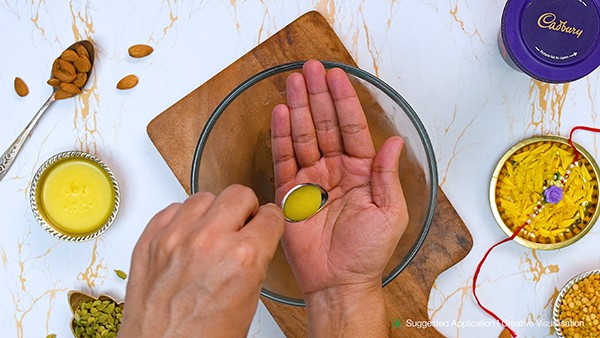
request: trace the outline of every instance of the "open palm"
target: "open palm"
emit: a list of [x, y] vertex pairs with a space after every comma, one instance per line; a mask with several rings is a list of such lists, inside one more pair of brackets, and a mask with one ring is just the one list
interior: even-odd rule
[[303, 222], [286, 224], [283, 240], [283, 247], [302, 291], [305, 295], [330, 288], [354, 285], [380, 283], [384, 269], [408, 223], [408, 214], [398, 175], [398, 161], [403, 143], [401, 137], [392, 137], [385, 142], [376, 154], [370, 135], [366, 119], [358, 98], [346, 74], [340, 69], [336, 68], [326, 71], [320, 62], [311, 60], [304, 65], [303, 74], [295, 73], [289, 76], [287, 82], [287, 105], [279, 105], [274, 108], [272, 121], [273, 149], [277, 202], [281, 202], [282, 197], [293, 187], [302, 183], [317, 183], [329, 192], [329, 198], [325, 206], [318, 214]]

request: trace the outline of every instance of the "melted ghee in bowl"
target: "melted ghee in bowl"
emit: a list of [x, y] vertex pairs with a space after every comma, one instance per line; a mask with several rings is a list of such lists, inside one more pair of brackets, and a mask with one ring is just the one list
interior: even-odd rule
[[82, 158], [75, 157], [60, 161], [48, 168], [40, 182], [40, 189], [37, 195], [40, 212], [49, 224], [59, 231], [66, 234], [83, 235], [93, 233], [104, 225], [108, 220], [113, 210], [115, 203], [115, 192], [110, 178], [105, 170], [95, 162]]

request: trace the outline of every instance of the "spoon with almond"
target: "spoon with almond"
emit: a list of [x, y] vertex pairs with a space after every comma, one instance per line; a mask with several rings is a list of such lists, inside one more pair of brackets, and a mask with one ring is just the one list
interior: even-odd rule
[[68, 47], [53, 63], [51, 73], [51, 77], [47, 83], [53, 87], [53, 92], [21, 133], [4, 154], [0, 158], [0, 181], [4, 178], [23, 145], [30, 135], [41, 117], [51, 104], [58, 100], [69, 98], [81, 93], [81, 89], [85, 86], [90, 75], [94, 60], [94, 45], [89, 41], [83, 40], [75, 43]]

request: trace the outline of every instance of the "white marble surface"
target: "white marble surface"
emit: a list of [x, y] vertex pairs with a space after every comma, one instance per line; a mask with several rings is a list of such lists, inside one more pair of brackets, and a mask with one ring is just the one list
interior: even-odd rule
[[[171, 1], [27, 1], [5, 0], [0, 3], [0, 152], [5, 150], [52, 91], [46, 84], [52, 60], [73, 41], [86, 38], [94, 40], [98, 53], [91, 82], [81, 97], [58, 102], [48, 111], [0, 187], [0, 286], [0, 332], [7, 337], [40, 337], [52, 332], [68, 338], [69, 313], [65, 293], [72, 288], [124, 298], [125, 283], [115, 276], [112, 269], [128, 270], [132, 247], [151, 215], [171, 202], [185, 199], [185, 194], [146, 135], [145, 126], [155, 116], [262, 41], [306, 11], [317, 9], [328, 19], [361, 68], [375, 73], [402, 94], [419, 114], [429, 132], [437, 154], [441, 186], [474, 236], [474, 248], [465, 260], [439, 277], [430, 295], [429, 312], [432, 319], [451, 323], [439, 330], [448, 337], [496, 337], [502, 330], [497, 326], [478, 328], [470, 325], [489, 325], [490, 318], [477, 308], [470, 292], [474, 268], [486, 248], [504, 236], [491, 215], [487, 194], [492, 168], [505, 150], [524, 137], [544, 133], [566, 134], [575, 124], [596, 125], [600, 99], [600, 70], [568, 85], [549, 85], [534, 81], [508, 67], [499, 56], [496, 40], [504, 1], [458, 0], [375, 1]], [[62, 243], [42, 231], [31, 214], [27, 193], [34, 171], [49, 157], [61, 151], [74, 149], [92, 152], [108, 163], [119, 178], [123, 194], [120, 214], [112, 228], [97, 240], [82, 244]], [[531, 321], [531, 325], [516, 328], [522, 337], [552, 337], [551, 329], [534, 321], [549, 320], [553, 296], [572, 275], [600, 266], [600, 230], [597, 226], [582, 240], [569, 248], [551, 252], [533, 251], [511, 242], [495, 252], [483, 272], [479, 287], [481, 299], [508, 321]], [[261, 304], [248, 336], [278, 337], [283, 335]], [[127, 54], [128, 46], [142, 42], [154, 46], [155, 52], [145, 59], [133, 60]], [[141, 83], [133, 90], [122, 92], [115, 89], [116, 81], [130, 73], [138, 75]], [[17, 97], [12, 87], [15, 76], [23, 78], [31, 90], [26, 98]], [[596, 136], [581, 134], [576, 139], [597, 157], [598, 145]], [[452, 326], [452, 320], [458, 320], [467, 327]]]

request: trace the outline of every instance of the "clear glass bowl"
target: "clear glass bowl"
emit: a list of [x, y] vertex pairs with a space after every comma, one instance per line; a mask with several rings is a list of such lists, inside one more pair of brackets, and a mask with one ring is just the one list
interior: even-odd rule
[[[243, 82], [224, 98], [209, 118], [201, 134], [196, 148], [192, 165], [191, 182], [192, 192], [209, 191], [217, 194], [230, 184], [238, 183], [251, 187], [257, 195], [261, 204], [275, 201], [272, 156], [271, 152], [270, 127], [272, 109], [279, 103], [285, 103], [286, 90], [285, 85], [288, 75], [294, 72], [301, 72], [303, 62], [295, 62], [276, 66], [261, 72]], [[424, 241], [434, 216], [438, 186], [437, 169], [433, 149], [425, 128], [412, 108], [394, 89], [373, 75], [360, 69], [337, 62], [322, 61], [326, 68], [338, 67], [346, 71], [359, 96], [368, 121], [372, 138], [377, 150], [389, 136], [398, 135], [404, 137], [405, 145], [402, 153], [399, 171], [410, 218], [409, 224], [384, 272], [383, 286], [392, 281], [412, 260]], [[304, 302], [291, 269], [280, 245], [269, 268], [262, 290], [262, 296], [287, 304], [302, 306]]]

